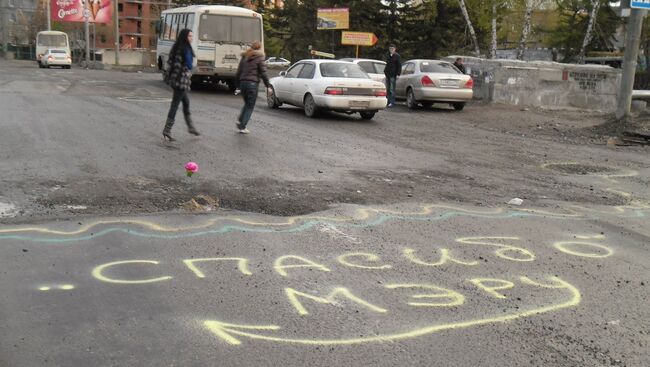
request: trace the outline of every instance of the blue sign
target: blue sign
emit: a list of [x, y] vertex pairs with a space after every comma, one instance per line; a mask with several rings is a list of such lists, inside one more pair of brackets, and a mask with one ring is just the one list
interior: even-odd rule
[[632, 0], [631, 3], [631, 8], [644, 9], [650, 9], [650, 0]]

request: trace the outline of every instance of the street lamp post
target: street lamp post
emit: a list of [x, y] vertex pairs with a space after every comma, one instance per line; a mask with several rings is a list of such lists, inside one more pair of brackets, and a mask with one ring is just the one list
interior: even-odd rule
[[84, 2], [84, 7], [83, 14], [84, 20], [85, 42], [85, 56], [86, 66], [87, 68], [90, 62], [90, 48], [89, 29], [89, 25], [90, 11], [88, 8], [88, 0], [87, 0], [85, 1]]

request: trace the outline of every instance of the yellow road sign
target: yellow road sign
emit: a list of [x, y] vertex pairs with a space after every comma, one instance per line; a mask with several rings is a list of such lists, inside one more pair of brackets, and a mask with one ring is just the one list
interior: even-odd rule
[[374, 33], [368, 32], [355, 32], [343, 31], [342, 33], [341, 44], [344, 45], [369, 46], [375, 45], [378, 39]]

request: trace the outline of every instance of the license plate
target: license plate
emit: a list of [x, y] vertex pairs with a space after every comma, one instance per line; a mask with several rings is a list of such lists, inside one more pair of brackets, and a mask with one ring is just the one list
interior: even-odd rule
[[355, 108], [368, 107], [369, 107], [370, 103], [369, 101], [349, 101], [349, 107]]
[[459, 82], [457, 81], [459, 80], [440, 80], [440, 85], [446, 87], [458, 87]]

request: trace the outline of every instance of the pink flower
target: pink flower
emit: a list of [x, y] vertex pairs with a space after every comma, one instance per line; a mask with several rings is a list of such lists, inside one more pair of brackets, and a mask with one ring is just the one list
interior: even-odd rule
[[190, 177], [195, 173], [199, 171], [199, 167], [197, 163], [193, 162], [187, 162], [185, 166], [187, 176]]

